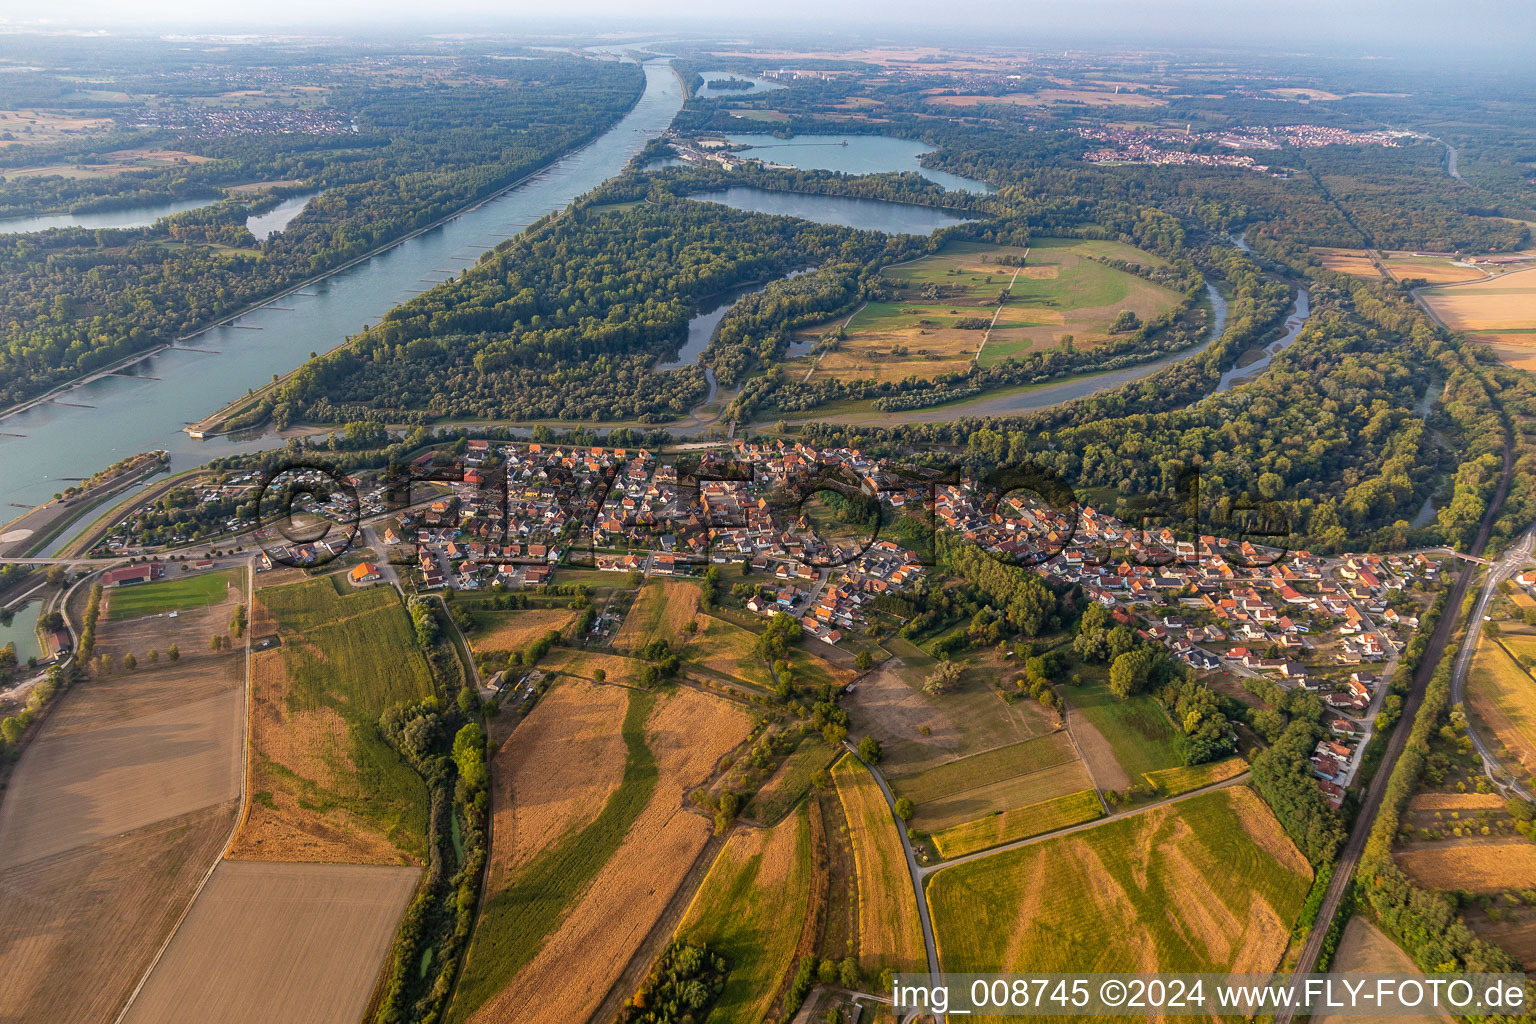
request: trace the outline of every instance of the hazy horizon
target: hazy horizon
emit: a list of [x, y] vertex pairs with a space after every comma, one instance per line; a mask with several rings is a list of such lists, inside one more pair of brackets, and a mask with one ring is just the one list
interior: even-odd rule
[[729, 32], [791, 34], [804, 41], [816, 38], [936, 44], [1027, 45], [1066, 44], [1107, 47], [1223, 46], [1274, 51], [1298, 50], [1363, 57], [1376, 55], [1414, 57], [1435, 61], [1526, 59], [1528, 41], [1536, 37], [1536, 5], [1484, 4], [1474, 18], [1461, 9], [1420, 0], [1342, 5], [1326, 0], [1293, 0], [1286, 2], [1180, 0], [1140, 3], [1129, 0], [1082, 0], [1070, 5], [979, 0], [940, 9], [914, 0], [897, 0], [879, 5], [844, 5], [833, 14], [809, 0], [780, 0], [769, 13], [721, 14], [717, 6], [697, 0], [639, 3], [575, 0], [554, 17], [542, 6], [465, 0], [448, 11], [429, 11], [407, 0], [335, 0], [319, 5], [298, 0], [272, 0], [259, 10], [211, 15], [205, 5], [188, 0], [151, 0], [129, 12], [109, 0], [65, 0], [48, 6], [46, 16], [12, 1], [0, 3], [0, 32], [146, 34], [339, 33], [379, 37], [403, 32], [437, 34], [717, 35]]

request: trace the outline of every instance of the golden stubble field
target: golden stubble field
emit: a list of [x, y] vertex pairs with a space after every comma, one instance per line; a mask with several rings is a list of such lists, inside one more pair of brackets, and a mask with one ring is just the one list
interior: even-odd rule
[[[473, 1021], [557, 1024], [588, 1019], [662, 914], [712, 832], [710, 819], [685, 809], [687, 793], [710, 777], [721, 758], [748, 736], [753, 718], [736, 705], [682, 687], [660, 697], [645, 723], [645, 741], [656, 763], [657, 782], [651, 797], [618, 846], [531, 961], [472, 1017]], [[565, 758], [579, 757], [579, 751], [567, 749]], [[616, 734], [621, 723], [616, 716], [612, 726]]]
[[[1358, 914], [1350, 919], [1341, 937], [1330, 969], [1340, 973], [1409, 975], [1422, 978], [1422, 974], [1407, 954], [1366, 918]], [[1315, 1024], [1431, 1024], [1435, 1022], [1449, 1023], [1454, 1019], [1445, 1014], [1400, 1015], [1396, 1014], [1322, 1014], [1312, 1018]]]
[[682, 647], [686, 639], [683, 627], [698, 616], [699, 589], [696, 584], [670, 580], [661, 580], [645, 583], [613, 641], [613, 649], [626, 653], [638, 651], [657, 638], [667, 640], [675, 652]]
[[524, 650], [552, 630], [563, 632], [575, 621], [580, 613], [572, 609], [558, 608], [532, 608], [513, 611], [480, 613], [478, 617], [483, 625], [468, 637], [471, 648], [477, 655], [493, 652], [507, 652]]
[[593, 820], [622, 780], [627, 750], [620, 731], [629, 698], [622, 687], [570, 680], [554, 685], [495, 753], [492, 760], [493, 846], [490, 861], [489, 890], [498, 892], [510, 874], [565, 835]]
[[1502, 362], [1521, 369], [1536, 370], [1536, 270], [1522, 270], [1483, 280], [1422, 290], [1418, 293], [1448, 329], [1466, 333], [1471, 339], [1489, 345]]

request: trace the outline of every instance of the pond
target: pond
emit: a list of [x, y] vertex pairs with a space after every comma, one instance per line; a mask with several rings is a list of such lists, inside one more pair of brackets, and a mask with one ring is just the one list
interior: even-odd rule
[[43, 652], [37, 640], [35, 629], [43, 608], [43, 602], [39, 600], [30, 600], [13, 610], [14, 614], [8, 625], [0, 621], [0, 649], [13, 642], [16, 646], [16, 651], [19, 662], [23, 664], [31, 657], [43, 657]]
[[927, 235], [938, 229], [964, 222], [970, 218], [938, 208], [870, 199], [768, 190], [745, 186], [734, 186], [726, 189], [692, 194], [690, 198], [700, 201], [714, 202], [749, 212], [792, 216], [818, 223], [891, 233]]
[[[0, 220], [0, 233], [20, 233], [44, 231], [56, 228], [118, 229], [149, 227], [162, 217], [211, 205], [219, 200], [211, 198], [192, 199], [145, 204], [105, 211], [49, 214]], [[246, 225], [258, 241], [284, 229], [316, 193], [288, 197], [270, 211], [248, 217]]]
[[991, 188], [983, 182], [924, 167], [918, 160], [935, 149], [919, 141], [875, 135], [805, 135], [783, 140], [768, 134], [733, 134], [725, 136], [732, 145], [751, 147], [739, 152], [742, 156], [808, 170], [819, 169], [858, 175], [894, 171], [913, 171], [951, 191], [989, 192]]

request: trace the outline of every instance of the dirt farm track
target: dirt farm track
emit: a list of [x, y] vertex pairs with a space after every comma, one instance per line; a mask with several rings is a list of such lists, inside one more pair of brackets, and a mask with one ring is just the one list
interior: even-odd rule
[[276, 1021], [303, 1021], [307, 1024], [355, 1024], [361, 1017], [420, 869], [410, 867], [221, 861], [124, 1019], [127, 1024], [269, 1024]]

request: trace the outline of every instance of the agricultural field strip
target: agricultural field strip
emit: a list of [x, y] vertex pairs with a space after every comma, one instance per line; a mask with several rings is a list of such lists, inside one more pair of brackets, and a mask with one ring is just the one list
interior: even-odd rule
[[937, 865], [920, 866], [919, 876], [926, 877], [945, 869], [969, 862], [1100, 826], [1129, 817], [1175, 804], [1218, 790], [1248, 783], [1248, 772], [1214, 783], [1206, 787], [1190, 791], [1137, 807], [1119, 811], [1095, 820], [1007, 843], [988, 849], [960, 856]]
[[1062, 731], [985, 750], [911, 774], [886, 773], [886, 777], [899, 796], [905, 796], [919, 804], [945, 796], [958, 795], [996, 783], [1020, 779], [1078, 759], [1067, 734]]
[[933, 841], [941, 856], [950, 859], [1007, 843], [1055, 832], [1067, 827], [1100, 818], [1104, 815], [1104, 806], [1095, 790], [1084, 790], [993, 814], [949, 827], [933, 834]]
[[[1090, 826], [1092, 832], [1051, 837], [1052, 846], [946, 866], [928, 887], [944, 970], [1123, 970], [1132, 963], [1142, 970], [1179, 971], [1202, 970], [1269, 971], [1279, 962], [1293, 920], [1311, 881], [1311, 870], [1257, 796], [1245, 788], [1206, 792], [1183, 807], [1160, 809]], [[1144, 928], [1127, 928], [1129, 921], [1142, 921]]]
[[[979, 362], [988, 340], [1007, 301], [998, 304], [988, 327], [984, 332], [976, 353], [972, 362]], [[1010, 293], [1024, 265], [1023, 260], [1027, 260], [1030, 248], [1026, 245], [1021, 262], [1015, 269], [1008, 286]]]

